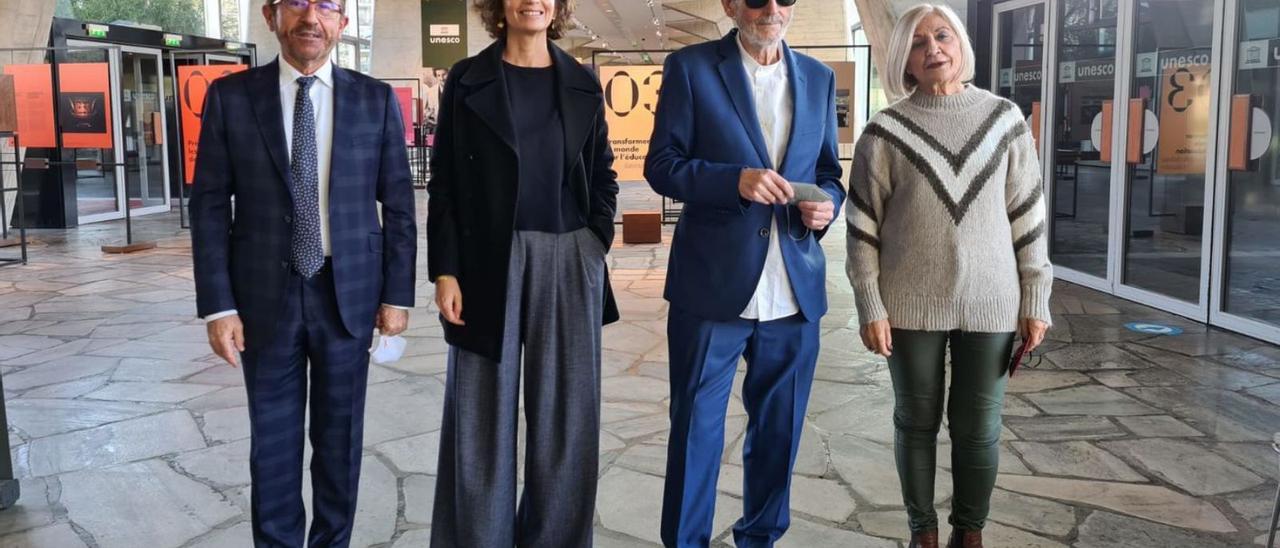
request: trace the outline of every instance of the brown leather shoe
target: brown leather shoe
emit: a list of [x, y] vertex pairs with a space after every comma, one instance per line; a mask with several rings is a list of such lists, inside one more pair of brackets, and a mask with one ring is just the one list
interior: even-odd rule
[[917, 533], [913, 533], [908, 548], [939, 548], [939, 539], [937, 530], [930, 530]]
[[970, 530], [954, 529], [951, 534], [948, 541], [947, 548], [983, 548], [982, 530]]

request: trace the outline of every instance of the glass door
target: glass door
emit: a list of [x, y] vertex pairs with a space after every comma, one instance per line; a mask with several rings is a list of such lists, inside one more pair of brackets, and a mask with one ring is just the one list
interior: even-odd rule
[[1051, 139], [1051, 174], [1047, 177], [1052, 217], [1050, 235], [1050, 257], [1060, 278], [1101, 290], [1112, 292], [1110, 270], [1113, 163], [1112, 159], [1115, 87], [1116, 83], [1118, 6], [1115, 0], [1061, 0], [1057, 5], [1055, 32], [1056, 55], [1052, 91], [1052, 114], [1049, 124]]
[[1213, 91], [1217, 76], [1216, 32], [1220, 2], [1204, 0], [1141, 0], [1133, 2], [1132, 45], [1126, 56], [1128, 80], [1124, 108], [1124, 214], [1118, 295], [1187, 316], [1206, 320], [1210, 246], [1205, 234], [1212, 225], [1205, 205], [1213, 202], [1209, 175], [1215, 162], [1214, 144], [1218, 94]]
[[1046, 3], [1041, 1], [998, 6], [996, 14], [997, 38], [995, 42], [996, 84], [993, 88], [1000, 95], [1016, 103], [1029, 122], [1038, 144], [1040, 135], [1040, 122], [1043, 92], [1043, 77], [1045, 70], [1045, 25]]
[[134, 215], [169, 211], [169, 197], [167, 144], [165, 136], [166, 120], [163, 95], [164, 91], [159, 50], [140, 48], [124, 48], [121, 52], [120, 69], [122, 121], [125, 155], [125, 174], [127, 194]]
[[[124, 173], [117, 165], [122, 159], [120, 131], [119, 78], [117, 56], [119, 52], [114, 49], [105, 49], [98, 43], [79, 41], [68, 41], [69, 50], [66, 59], [59, 67], [59, 108], [85, 116], [92, 126], [100, 120], [106, 128], [89, 127], [83, 131], [96, 131], [101, 128], [111, 134], [105, 143], [91, 143], [95, 146], [81, 146], [89, 143], [65, 143], [67, 132], [63, 130], [64, 146], [73, 152], [75, 160], [83, 162], [75, 168], [77, 225], [124, 218]], [[65, 91], [102, 87], [82, 84], [100, 84], [95, 79], [106, 77], [107, 96], [95, 101], [96, 96], [74, 97], [79, 100], [74, 106], [61, 104], [73, 97], [63, 97]]]
[[1222, 90], [1224, 97], [1218, 118], [1226, 138], [1217, 140], [1219, 158], [1216, 174], [1215, 217], [1220, 220], [1214, 233], [1213, 287], [1210, 311], [1212, 323], [1280, 344], [1280, 240], [1276, 236], [1280, 231], [1280, 52], [1280, 5], [1274, 0], [1235, 0], [1228, 5]]

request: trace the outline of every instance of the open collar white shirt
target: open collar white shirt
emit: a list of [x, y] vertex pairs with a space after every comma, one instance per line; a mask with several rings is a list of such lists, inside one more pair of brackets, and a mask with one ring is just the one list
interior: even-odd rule
[[[770, 160], [775, 170], [779, 169], [783, 162], [790, 137], [793, 119], [793, 95], [788, 77], [788, 68], [784, 58], [770, 65], [761, 65], [744, 49], [740, 35], [736, 41], [751, 90], [757, 116]], [[740, 317], [762, 321], [770, 321], [790, 316], [800, 312], [780, 248], [779, 224], [775, 215], [771, 222], [768, 249], [763, 270], [755, 292]]]

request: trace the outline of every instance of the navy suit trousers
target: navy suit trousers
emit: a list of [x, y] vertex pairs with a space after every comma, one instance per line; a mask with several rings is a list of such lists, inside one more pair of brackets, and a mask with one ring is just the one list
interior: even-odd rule
[[819, 350], [819, 322], [806, 320], [801, 314], [766, 322], [738, 318], [728, 321], [706, 320], [673, 305], [668, 316], [671, 395], [671, 430], [666, 471], [661, 536], [665, 546], [679, 548], [705, 548], [711, 543], [716, 490], [725, 435], [726, 410], [740, 359], [745, 358], [747, 366], [741, 396], [748, 418], [743, 449], [744, 477], [743, 517], [733, 526], [734, 539], [738, 548], [770, 548], [789, 528], [789, 498], [792, 468], [795, 462]]
[[[251, 511], [255, 547], [292, 548], [308, 545], [314, 547], [346, 547], [350, 544], [361, 461], [364, 412], [372, 328], [367, 336], [352, 337], [339, 315], [331, 267], [328, 260], [319, 273], [308, 279], [294, 273], [289, 280], [274, 339], [242, 354], [251, 425], [250, 469], [252, 482]], [[305, 527], [306, 519], [302, 497], [304, 434], [308, 395], [310, 399], [310, 438], [313, 451], [310, 471], [313, 490], [313, 519], [308, 539]]]

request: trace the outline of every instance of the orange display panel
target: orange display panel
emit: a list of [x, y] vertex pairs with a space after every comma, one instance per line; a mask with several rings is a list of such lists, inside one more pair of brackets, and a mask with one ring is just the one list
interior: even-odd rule
[[14, 83], [17, 133], [23, 147], [52, 148], [57, 146], [51, 67], [47, 64], [32, 64], [28, 65], [9, 65], [4, 67], [4, 73], [13, 77]]
[[415, 141], [414, 136], [414, 129], [413, 118], [414, 108], [413, 88], [409, 87], [392, 87], [398, 101], [403, 122], [405, 140], [408, 145], [412, 145]]
[[1187, 175], [1204, 174], [1207, 166], [1208, 136], [1212, 116], [1211, 103], [1211, 67], [1207, 64], [1194, 64], [1183, 66], [1170, 66], [1164, 72], [1159, 104], [1159, 135], [1155, 171], [1163, 175]]
[[107, 63], [76, 63], [59, 65], [59, 84], [58, 97], [59, 121], [63, 146], [67, 148], [90, 148], [107, 149], [113, 147], [110, 93], [109, 67]]
[[177, 67], [180, 115], [182, 124], [181, 133], [185, 184], [189, 185], [193, 183], [206, 94], [209, 86], [214, 81], [227, 75], [246, 70], [247, 65], [187, 65]]
[[662, 65], [633, 65], [629, 66], [603, 66], [599, 68], [600, 79], [604, 92], [605, 118], [609, 128], [609, 137], [615, 156], [614, 168], [620, 181], [643, 181], [644, 161], [648, 153], [663, 70]]

